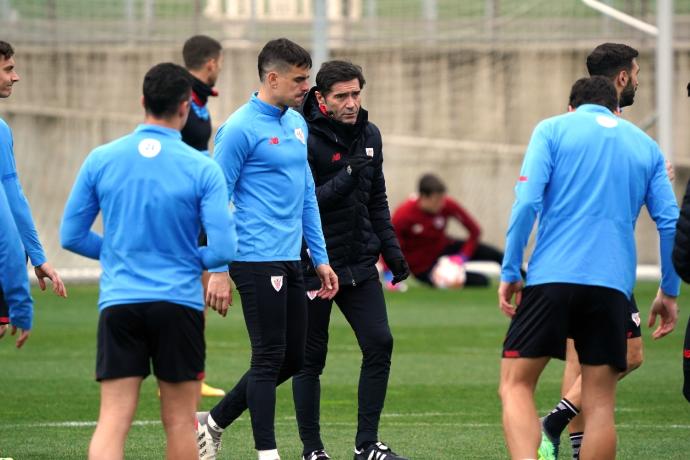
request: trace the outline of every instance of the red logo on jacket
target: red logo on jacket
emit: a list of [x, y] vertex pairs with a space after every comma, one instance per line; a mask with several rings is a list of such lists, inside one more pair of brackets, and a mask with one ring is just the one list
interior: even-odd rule
[[273, 137], [269, 139], [269, 144], [274, 145], [280, 144], [279, 143], [279, 138], [277, 137]]
[[340, 161], [341, 159], [341, 153], [339, 152], [337, 152], [333, 154], [332, 159], [331, 161], [334, 162]]

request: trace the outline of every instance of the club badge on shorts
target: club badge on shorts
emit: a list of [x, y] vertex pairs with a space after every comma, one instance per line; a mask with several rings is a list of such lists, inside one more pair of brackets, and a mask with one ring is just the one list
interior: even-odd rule
[[632, 320], [638, 328], [640, 325], [641, 321], [639, 312], [637, 312], [630, 315]]
[[367, 157], [372, 158], [374, 155], [374, 149], [370, 147], [366, 147], [365, 150]]
[[300, 140], [300, 142], [306, 145], [306, 143], [304, 133], [301, 128], [295, 128], [294, 133], [298, 140]]
[[309, 300], [314, 300], [318, 292], [318, 290], [310, 290], [306, 292], [306, 294]]
[[270, 278], [272, 287], [278, 292], [280, 291], [283, 285], [283, 276], [271, 276]]

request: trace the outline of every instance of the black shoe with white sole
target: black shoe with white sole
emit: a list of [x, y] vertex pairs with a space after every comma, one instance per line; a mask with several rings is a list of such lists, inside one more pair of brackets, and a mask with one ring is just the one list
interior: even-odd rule
[[313, 451], [309, 453], [302, 456], [302, 460], [330, 460], [331, 458], [326, 452], [325, 450], [321, 449], [319, 450]]
[[377, 442], [364, 449], [354, 449], [354, 460], [408, 460], [408, 459], [397, 454], [391, 450], [388, 446], [381, 442]]

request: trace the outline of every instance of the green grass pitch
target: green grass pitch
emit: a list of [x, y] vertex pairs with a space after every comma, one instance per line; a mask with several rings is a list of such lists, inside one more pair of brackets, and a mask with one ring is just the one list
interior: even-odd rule
[[[495, 290], [438, 291], [413, 286], [407, 293], [388, 294], [388, 308], [395, 341], [392, 372], [380, 433], [382, 439], [412, 459], [507, 459], [500, 422], [500, 403], [496, 393], [501, 342], [508, 323], [497, 308]], [[99, 386], [93, 381], [95, 346], [97, 288], [92, 286], [71, 286], [67, 301], [36, 290], [36, 318], [34, 332], [23, 350], [15, 350], [11, 336], [0, 341], [0, 456], [16, 459], [84, 459], [98, 410]], [[684, 307], [677, 329], [670, 337], [654, 342], [645, 327], [645, 364], [619, 385], [617, 414], [619, 459], [690, 459], [690, 406], [682, 397], [681, 349], [687, 314]], [[322, 419], [324, 443], [334, 459], [350, 459], [356, 421], [356, 393], [360, 354], [351, 330], [338, 310], [334, 310], [327, 368], [322, 379]], [[250, 349], [238, 303], [226, 319], [210, 314], [207, 329], [207, 375], [209, 383], [228, 388], [247, 369]], [[164, 440], [154, 379], [148, 378], [143, 385], [136, 421], [129, 435], [126, 456], [132, 459], [163, 459]], [[282, 459], [298, 459], [301, 453], [289, 383], [279, 389], [276, 432]], [[255, 459], [248, 416], [243, 416], [226, 434], [221, 459]], [[537, 406], [542, 414], [558, 400], [562, 363], [554, 360], [543, 375], [537, 394]], [[652, 283], [643, 283], [635, 291], [644, 317], [648, 314], [647, 305], [656, 289]], [[205, 398], [202, 408], [209, 409], [216, 399]], [[560, 458], [569, 458], [569, 447], [564, 448]]]

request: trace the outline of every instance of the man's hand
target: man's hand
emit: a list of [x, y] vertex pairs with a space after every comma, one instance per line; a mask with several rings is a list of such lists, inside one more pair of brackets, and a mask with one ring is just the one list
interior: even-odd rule
[[393, 286], [409, 277], [410, 273], [409, 267], [405, 259], [402, 258], [393, 260], [388, 266], [393, 274], [393, 278], [391, 282]]
[[317, 294], [317, 296], [323, 299], [330, 300], [337, 294], [339, 287], [337, 276], [329, 264], [321, 264], [315, 268], [321, 283], [321, 287]]
[[67, 292], [63, 282], [58, 274], [48, 262], [45, 262], [44, 264], [34, 267], [35, 274], [37, 278], [39, 286], [42, 291], [46, 290], [46, 285], [45, 278], [49, 278], [52, 283], [52, 289], [55, 294], [61, 297], [67, 298]]
[[657, 339], [662, 338], [674, 330], [678, 319], [678, 309], [676, 299], [676, 297], [665, 295], [660, 288], [656, 297], [652, 303], [648, 323], [648, 327], [653, 327], [656, 321], [657, 315], [661, 317], [659, 325], [652, 334], [653, 339]]
[[[30, 330], [21, 329], [20, 335], [17, 339], [16, 344], [16, 348], [21, 348], [28, 339], [30, 334]], [[11, 331], [11, 335], [15, 335], [17, 331], [17, 327], [13, 325], [12, 324]]]
[[232, 305], [232, 281], [229, 275], [229, 272], [222, 272], [218, 273], [211, 273], [209, 277], [208, 284], [206, 290], [206, 296], [205, 301], [208, 306], [219, 313], [222, 317], [226, 316], [230, 305]]
[[[498, 291], [499, 307], [505, 315], [512, 318], [520, 304], [522, 299], [522, 293], [523, 283], [522, 281], [510, 282], [501, 281], [499, 287]], [[515, 296], [515, 305], [512, 304], [513, 296]]]

